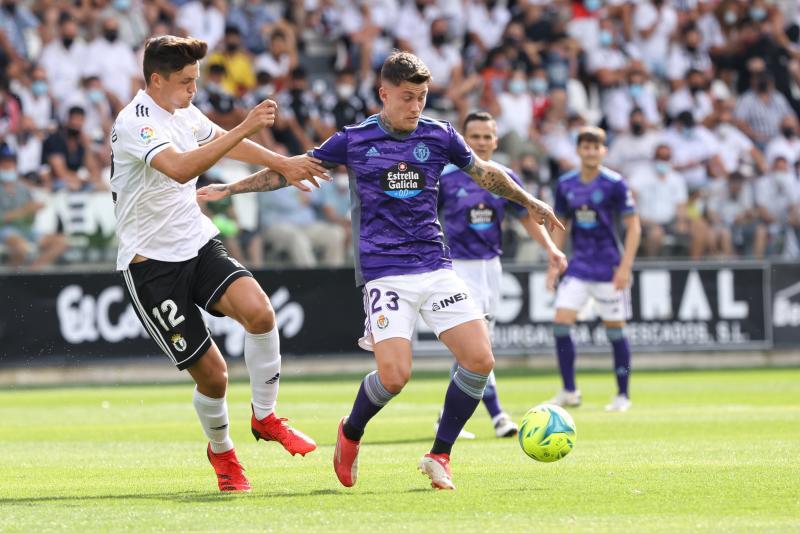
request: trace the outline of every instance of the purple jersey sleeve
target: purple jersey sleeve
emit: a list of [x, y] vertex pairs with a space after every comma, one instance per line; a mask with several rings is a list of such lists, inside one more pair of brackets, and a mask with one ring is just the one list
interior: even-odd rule
[[448, 124], [448, 132], [450, 137], [449, 154], [450, 162], [460, 169], [465, 169], [473, 162], [473, 156], [472, 152], [461, 135], [453, 128], [452, 124]]
[[308, 153], [310, 155], [328, 163], [333, 163], [347, 165], [347, 149], [348, 145], [347, 138], [347, 134], [345, 130], [340, 130], [330, 137], [319, 147], [315, 148]]
[[619, 180], [615, 185], [613, 199], [613, 209], [622, 215], [626, 215], [636, 213], [636, 207], [634, 198], [632, 192], [628, 187], [624, 180]]
[[564, 218], [568, 217], [569, 213], [569, 208], [567, 200], [561, 183], [559, 183], [556, 189], [554, 211], [557, 216]]

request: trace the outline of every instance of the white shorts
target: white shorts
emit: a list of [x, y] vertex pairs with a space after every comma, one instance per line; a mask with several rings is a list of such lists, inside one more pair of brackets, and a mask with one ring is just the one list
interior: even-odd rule
[[363, 349], [371, 351], [375, 343], [394, 337], [412, 339], [417, 318], [421, 316], [427, 325], [433, 330], [437, 337], [443, 332], [468, 321], [483, 319], [483, 313], [476, 307], [465, 282], [449, 269], [441, 269], [436, 271], [418, 274], [388, 276], [368, 282], [364, 288], [365, 330], [364, 335], [358, 342]]
[[479, 310], [483, 312], [490, 319], [494, 316], [499, 303], [502, 274], [502, 268], [499, 256], [488, 260], [473, 260], [453, 259], [453, 269], [456, 273], [467, 285], [470, 294]]
[[568, 309], [581, 311], [591, 298], [594, 302], [595, 310], [603, 321], [625, 321], [629, 319], [631, 307], [630, 300], [630, 289], [620, 290], [615, 289], [612, 282], [593, 282], [566, 275], [560, 282], [557, 289], [555, 305], [556, 309]]

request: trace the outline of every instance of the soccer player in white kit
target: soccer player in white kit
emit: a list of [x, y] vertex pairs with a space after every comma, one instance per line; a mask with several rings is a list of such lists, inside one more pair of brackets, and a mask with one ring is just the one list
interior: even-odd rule
[[[468, 174], [453, 165], [449, 165], [441, 172], [439, 196], [439, 208], [445, 235], [453, 261], [453, 269], [467, 284], [471, 296], [488, 321], [490, 338], [493, 332], [496, 310], [499, 303], [502, 272], [500, 257], [502, 253], [502, 228], [505, 212], [509, 211], [517, 216], [529, 235], [547, 251], [550, 266], [560, 273], [567, 268], [567, 260], [563, 252], [556, 247], [546, 229], [535, 221], [524, 207], [481, 188]], [[483, 160], [490, 161], [497, 147], [497, 129], [495, 121], [491, 114], [479, 111], [470, 113], [464, 120], [463, 134], [468, 146]], [[493, 371], [489, 378], [482, 400], [490, 416], [497, 437], [510, 437], [516, 435], [517, 426], [501, 407]], [[502, 167], [511, 178], [521, 185], [521, 181], [511, 169]], [[462, 437], [471, 438], [472, 434], [462, 431]]]
[[265, 183], [263, 190], [270, 190], [291, 184], [303, 190], [311, 190], [300, 180], [326, 175], [318, 161], [306, 156], [291, 159], [279, 156], [246, 139], [274, 122], [277, 105], [268, 99], [253, 108], [243, 122], [228, 132], [215, 125], [190, 103], [197, 90], [199, 62], [207, 52], [207, 43], [197, 39], [166, 36], [149, 39], [145, 48], [143, 67], [146, 85], [117, 116], [111, 136], [112, 160], [111, 182], [119, 243], [117, 264], [137, 316], [157, 345], [180, 370], [186, 369], [196, 383], [193, 403], [208, 441], [207, 456], [217, 475], [220, 491], [246, 491], [251, 489], [230, 440], [226, 399], [227, 367], [203, 320], [200, 307], [217, 316], [230, 316], [246, 329], [244, 355], [251, 381], [252, 395], [251, 430], [256, 439], [279, 441], [289, 453], [304, 455], [317, 447], [312, 439], [293, 429], [274, 413], [280, 374], [279, 336], [269, 299], [247, 269], [230, 257], [221, 242], [216, 239], [217, 229], [201, 212], [196, 199], [196, 178], [225, 156], [268, 167], [252, 176]]
[[[633, 262], [640, 242], [641, 228], [633, 196], [622, 177], [617, 173], [601, 165], [607, 151], [605, 133], [601, 128], [585, 127], [580, 130], [577, 140], [577, 153], [581, 162], [580, 169], [565, 174], [559, 180], [556, 192], [555, 211], [565, 226], [569, 226], [573, 245], [569, 266], [557, 289], [554, 328], [556, 350], [564, 388], [550, 401], [562, 406], [576, 406], [581, 404], [581, 395], [575, 383], [575, 347], [570, 334], [570, 327], [575, 323], [578, 313], [591, 298], [604, 324], [607, 337], [612, 347], [618, 390], [617, 394], [605, 408], [610, 411], [625, 411], [631, 407], [628, 391], [628, 385], [631, 362], [630, 348], [624, 333], [624, 326], [630, 310], [629, 293]], [[620, 217], [626, 232], [622, 253], [615, 227], [616, 217]], [[562, 248], [566, 235], [565, 231], [555, 230], [553, 236], [555, 243]], [[552, 288], [559, 273], [552, 266], [548, 272], [548, 285]]]

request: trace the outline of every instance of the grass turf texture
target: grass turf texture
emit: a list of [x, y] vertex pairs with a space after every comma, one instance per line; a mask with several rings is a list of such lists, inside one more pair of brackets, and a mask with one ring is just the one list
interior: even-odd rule
[[[249, 386], [234, 383], [229, 392], [233, 439], [254, 489], [250, 494], [220, 494], [205, 455], [205, 441], [191, 405], [191, 385], [59, 388], [0, 391], [0, 473], [0, 531], [107, 530], [305, 530], [541, 530], [549, 528], [592, 530], [787, 530], [800, 528], [800, 369], [742, 371], [638, 373], [633, 376], [634, 408], [626, 414], [604, 413], [602, 407], [614, 392], [612, 373], [579, 375], [585, 405], [571, 410], [579, 431], [575, 450], [561, 462], [543, 465], [524, 456], [516, 439], [496, 439], [482, 405], [466, 428], [478, 434], [478, 440], [457, 442], [452, 458], [456, 492], [434, 492], [415, 466], [432, 442], [432, 425], [447, 386], [444, 374], [419, 376], [369, 425], [362, 448], [358, 484], [351, 490], [340, 486], [332, 470], [331, 460], [338, 419], [349, 410], [359, 382], [358, 376], [308, 380], [286, 379], [281, 386], [279, 413], [318, 441], [319, 449], [305, 458], [289, 456], [277, 443], [254, 442], [249, 430]], [[499, 374], [500, 398], [515, 420], [558, 388], [555, 375]]]

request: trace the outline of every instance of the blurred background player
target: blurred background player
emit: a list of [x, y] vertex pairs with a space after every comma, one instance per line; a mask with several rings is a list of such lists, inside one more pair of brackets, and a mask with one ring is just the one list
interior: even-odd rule
[[[606, 136], [602, 128], [584, 127], [579, 131], [577, 139], [577, 153], [581, 162], [580, 169], [567, 173], [560, 178], [557, 186], [555, 208], [556, 214], [570, 230], [572, 241], [572, 255], [565, 275], [558, 284], [554, 325], [555, 344], [564, 388], [550, 401], [561, 406], [578, 406], [581, 402], [581, 395], [575, 384], [575, 368], [576, 350], [569, 331], [579, 312], [591, 297], [604, 324], [614, 355], [614, 366], [619, 392], [605, 408], [610, 411], [625, 411], [631, 407], [628, 384], [631, 362], [630, 348], [623, 329], [629, 312], [629, 287], [631, 282], [633, 261], [640, 242], [641, 228], [632, 193], [620, 175], [601, 166], [607, 151], [605, 144]], [[615, 228], [617, 214], [621, 217], [626, 230], [623, 253], [619, 248], [620, 243]], [[555, 230], [553, 240], [558, 248], [563, 248], [567, 232]], [[559, 272], [552, 263], [548, 270], [548, 285], [552, 289]]]
[[[287, 160], [246, 139], [252, 134], [274, 123], [276, 104], [268, 99], [255, 106], [241, 123], [228, 132], [216, 125], [191, 103], [197, 89], [199, 62], [207, 52], [207, 43], [198, 39], [163, 36], [150, 39], [145, 46], [143, 70], [147, 84], [117, 116], [111, 139], [113, 162], [111, 181], [119, 242], [117, 269], [121, 271], [129, 297], [144, 328], [180, 371], [186, 369], [196, 383], [193, 404], [208, 440], [207, 457], [216, 472], [220, 491], [249, 491], [250, 485], [237, 458], [230, 438], [227, 404], [227, 366], [203, 319], [200, 308], [216, 316], [229, 316], [245, 327], [244, 356], [251, 382], [252, 402], [251, 430], [256, 439], [279, 441], [291, 454], [305, 454], [317, 448], [313, 440], [292, 428], [274, 413], [280, 378], [281, 359], [275, 315], [268, 298], [250, 272], [230, 256], [217, 237], [219, 231], [201, 211], [196, 198], [196, 178], [226, 155], [252, 164], [285, 166]], [[288, 182], [309, 191], [301, 181], [325, 170], [306, 156], [293, 160], [292, 177], [274, 178], [284, 187]], [[266, 169], [254, 174], [260, 176], [276, 172]]]
[[[515, 213], [529, 235], [547, 251], [550, 265], [561, 274], [567, 268], [566, 256], [555, 245], [546, 229], [535, 221], [524, 207], [494, 194], [479, 186], [471, 176], [451, 164], [442, 171], [439, 189], [439, 208], [455, 272], [466, 282], [471, 296], [488, 321], [490, 338], [493, 332], [496, 309], [499, 302], [502, 273], [500, 258], [502, 254], [502, 224], [507, 208]], [[472, 112], [464, 119], [463, 134], [468, 145], [476, 155], [485, 161], [489, 161], [498, 147], [497, 126], [493, 116], [487, 112]], [[497, 437], [510, 437], [516, 435], [518, 427], [501, 407], [493, 370], [489, 378], [482, 400], [488, 411]], [[501, 168], [522, 187], [522, 181], [508, 167]], [[469, 438], [475, 436], [463, 430], [461, 437]], [[458, 370], [455, 363], [450, 374]], [[438, 419], [434, 429], [440, 425]]]
[[[531, 196], [499, 167], [475, 156], [451, 124], [422, 117], [431, 74], [419, 57], [407, 52], [392, 53], [382, 65], [379, 95], [384, 108], [358, 125], [344, 128], [311, 152], [312, 156], [333, 165], [347, 165], [351, 176], [353, 235], [357, 286], [364, 285], [365, 333], [358, 344], [374, 353], [378, 369], [364, 377], [350, 414], [340, 420], [333, 462], [336, 475], [345, 487], [356, 484], [360, 443], [367, 422], [403, 389], [410, 377], [412, 359], [411, 338], [420, 315], [455, 356], [458, 366], [446, 394], [442, 418], [432, 449], [419, 463], [419, 469], [430, 478], [434, 489], [454, 489], [450, 467], [450, 453], [455, 440], [481, 400], [494, 360], [484, 317], [469, 297], [467, 285], [454, 273], [437, 218], [438, 181], [442, 171], [449, 162], [468, 173], [480, 186], [525, 206], [538, 224], [560, 224], [549, 206]], [[254, 189], [252, 178], [229, 185], [215, 185], [199, 192], [212, 200], [230, 194]]]

